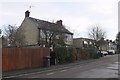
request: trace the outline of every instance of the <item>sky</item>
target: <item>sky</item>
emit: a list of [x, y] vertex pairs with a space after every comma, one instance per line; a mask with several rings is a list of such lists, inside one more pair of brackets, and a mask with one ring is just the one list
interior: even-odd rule
[[[106, 33], [107, 39], [109, 39], [114, 40], [118, 31], [118, 1], [120, 0], [19, 0], [21, 1], [15, 0], [9, 0], [11, 1], [5, 0], [0, 0], [0, 28], [2, 28], [2, 29], [6, 26], [10, 24], [13, 25], [20, 26], [20, 25], [24, 19], [25, 15], [26, 14], [24, 14], [26, 10], [30, 10], [30, 17], [32, 17], [43, 20], [51, 22], [55, 22], [58, 20], [62, 20], [67, 29], [74, 33], [74, 38], [84, 37], [87, 38], [88, 36], [88, 32], [92, 26], [97, 25], [99, 25]], [[29, 8], [30, 4], [32, 6], [31, 9]]]

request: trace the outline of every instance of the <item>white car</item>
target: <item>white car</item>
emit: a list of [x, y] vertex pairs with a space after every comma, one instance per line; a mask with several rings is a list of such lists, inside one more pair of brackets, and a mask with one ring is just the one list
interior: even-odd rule
[[108, 50], [108, 54], [111, 55], [115, 54], [115, 50]]
[[108, 56], [108, 52], [106, 51], [101, 51], [102, 54], [106, 56], [107, 54]]

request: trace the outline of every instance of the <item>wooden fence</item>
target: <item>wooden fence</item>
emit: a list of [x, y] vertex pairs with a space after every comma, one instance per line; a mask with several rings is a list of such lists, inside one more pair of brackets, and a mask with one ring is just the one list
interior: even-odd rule
[[43, 57], [48, 56], [50, 56], [50, 49], [48, 48], [2, 48], [2, 69], [3, 71], [7, 71], [19, 69], [31, 68], [36, 67], [42, 67], [43, 65]]

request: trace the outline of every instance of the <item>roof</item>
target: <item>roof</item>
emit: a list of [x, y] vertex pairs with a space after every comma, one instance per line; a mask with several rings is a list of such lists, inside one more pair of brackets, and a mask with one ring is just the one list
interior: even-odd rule
[[87, 38], [86, 38], [80, 37], [82, 38], [75, 38], [72, 40], [81, 40], [82, 39], [91, 41], [95, 41], [95, 40]]
[[97, 42], [100, 44], [105, 44], [103, 45], [108, 44], [109, 44], [109, 42], [103, 39], [101, 39]]
[[72, 33], [68, 30], [64, 27], [66, 26], [61, 25], [63, 26], [58, 25], [58, 24], [46, 21], [34, 18], [30, 17], [28, 17], [31, 21], [35, 23], [36, 27], [40, 28], [41, 29], [49, 30], [58, 32], [67, 33], [73, 35], [73, 33]]

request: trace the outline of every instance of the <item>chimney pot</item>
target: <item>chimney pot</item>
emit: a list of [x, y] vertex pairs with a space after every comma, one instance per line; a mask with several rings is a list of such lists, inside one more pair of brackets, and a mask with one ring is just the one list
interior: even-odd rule
[[62, 20], [58, 20], [56, 23], [60, 26], [62, 26]]
[[30, 16], [30, 13], [28, 9], [25, 13], [25, 18]]

